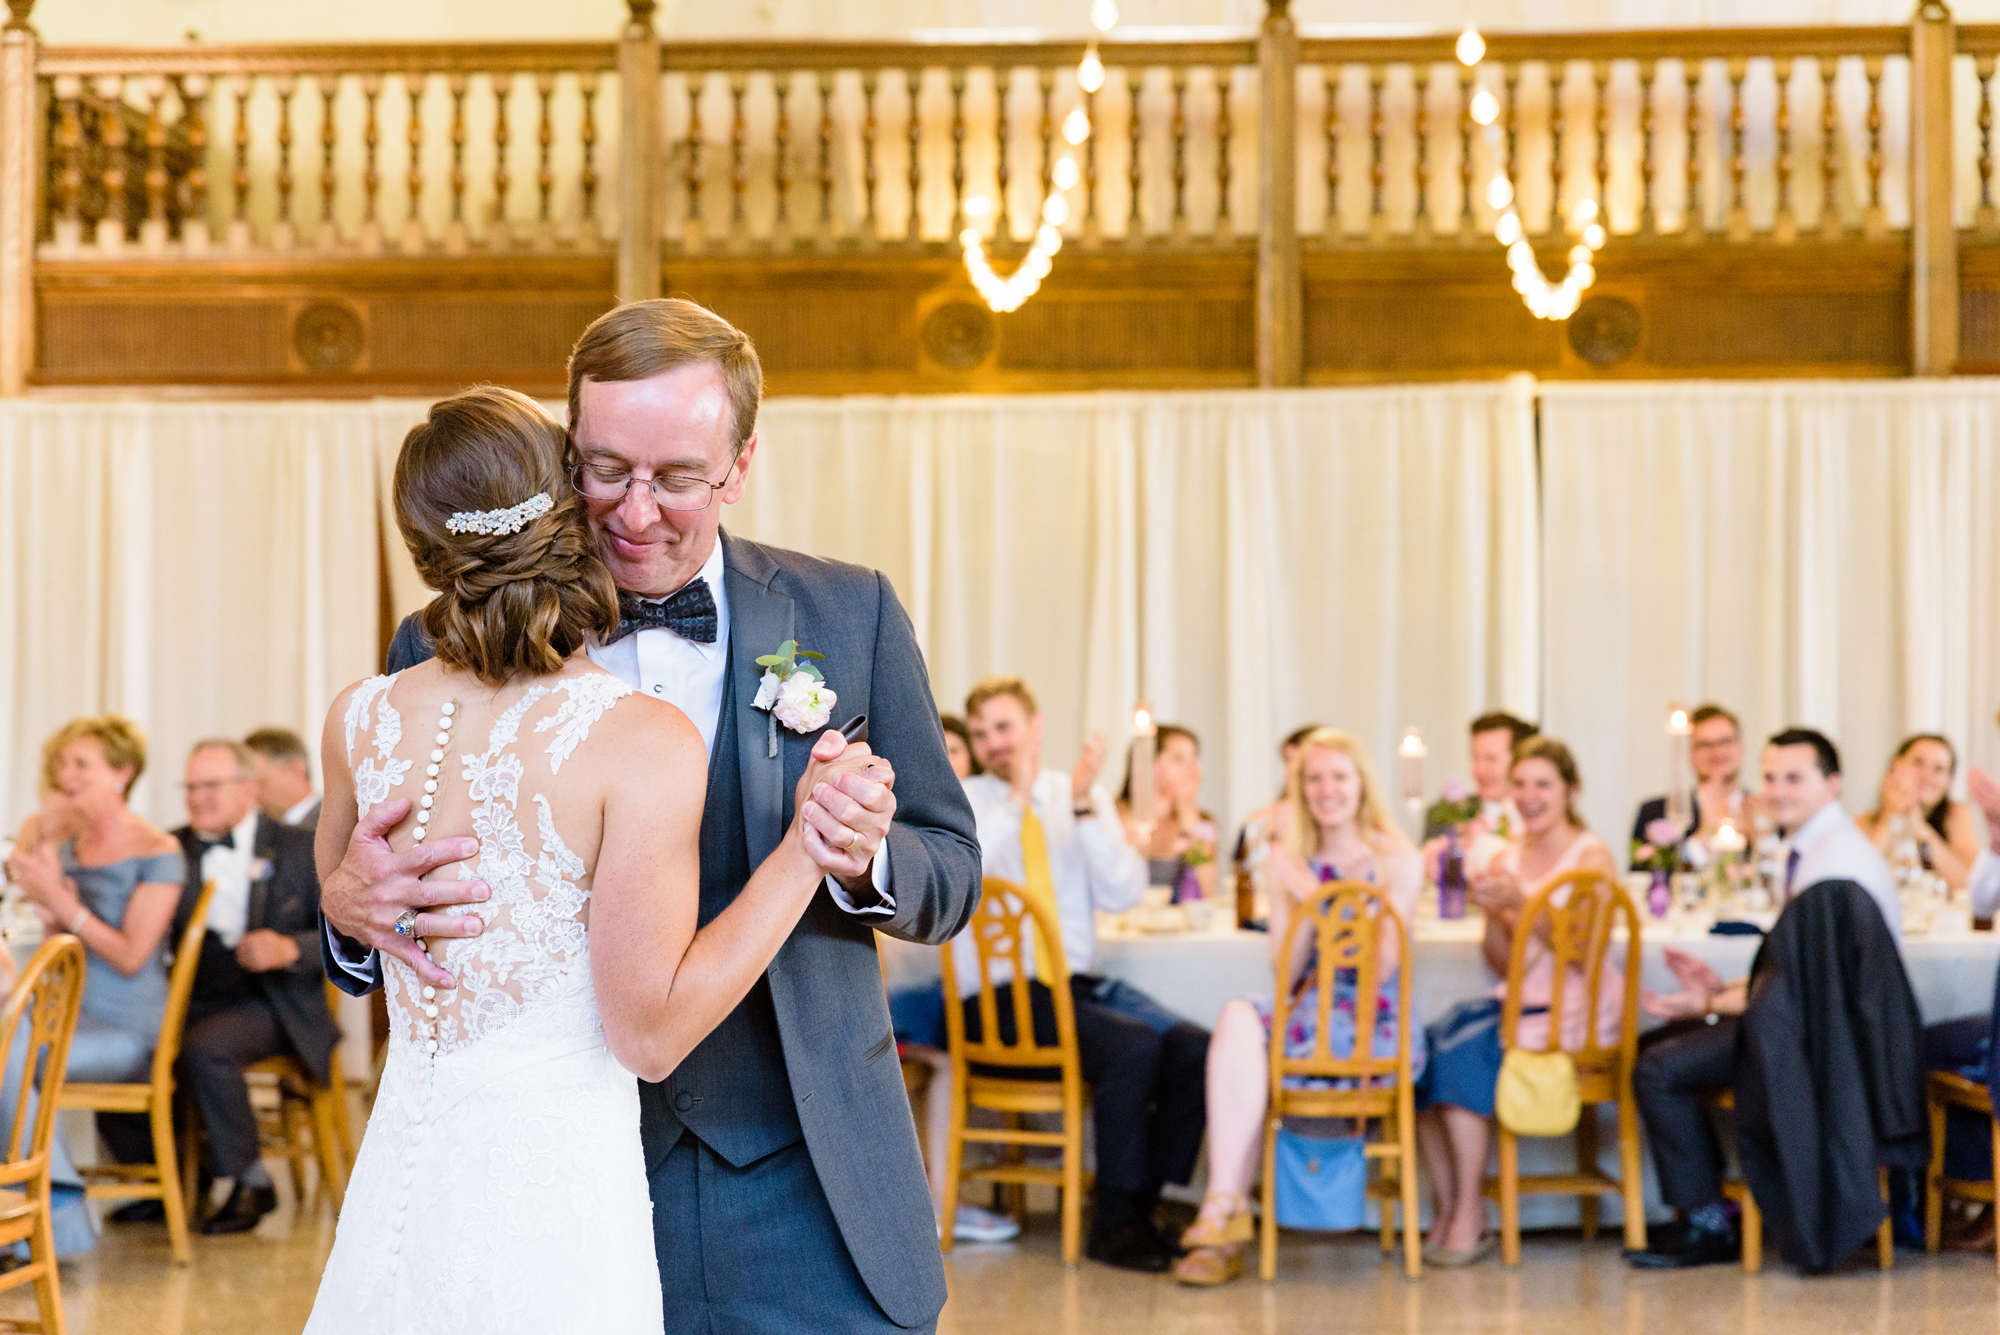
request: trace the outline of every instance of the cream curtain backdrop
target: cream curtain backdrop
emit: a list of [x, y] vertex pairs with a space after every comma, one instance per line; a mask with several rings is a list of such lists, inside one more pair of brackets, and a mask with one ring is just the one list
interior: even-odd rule
[[1585, 813], [1595, 827], [1623, 839], [1637, 800], [1664, 790], [1667, 762], [1664, 728], [1668, 700], [1718, 699], [1739, 711], [1753, 740], [1794, 722], [1822, 728], [1842, 746], [1848, 808], [1868, 810], [1895, 742], [1911, 731], [1940, 731], [1958, 745], [1962, 758], [1992, 770], [2000, 761], [1993, 711], [2000, 702], [2000, 445], [2000, 383], [1952, 381], [1541, 386], [1543, 536], [1547, 623], [1546, 726], [1573, 744], [1586, 780]]

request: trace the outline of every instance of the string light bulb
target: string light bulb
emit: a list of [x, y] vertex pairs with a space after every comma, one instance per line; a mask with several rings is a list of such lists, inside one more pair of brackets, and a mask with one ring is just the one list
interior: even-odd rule
[[1102, 88], [1105, 78], [1105, 70], [1099, 55], [1096, 43], [1091, 42], [1077, 70], [1077, 84], [1084, 93], [1094, 94]]
[[1476, 27], [1469, 24], [1457, 39], [1455, 51], [1458, 60], [1469, 68], [1478, 65], [1486, 53], [1486, 43]]
[[1079, 182], [1081, 178], [1080, 170], [1073, 155], [1066, 154], [1057, 161], [1051, 177], [1058, 189], [1067, 190], [1074, 188]]
[[1469, 113], [1472, 120], [1481, 127], [1493, 125], [1500, 111], [1498, 100], [1488, 88], [1480, 87], [1474, 94], [1470, 102]]
[[1090, 119], [1080, 106], [1071, 111], [1062, 123], [1062, 135], [1071, 145], [1081, 145], [1089, 138], [1091, 131]]
[[1119, 10], [1115, 0], [1094, 0], [1090, 10], [1090, 21], [1101, 32], [1109, 32], [1119, 20]]

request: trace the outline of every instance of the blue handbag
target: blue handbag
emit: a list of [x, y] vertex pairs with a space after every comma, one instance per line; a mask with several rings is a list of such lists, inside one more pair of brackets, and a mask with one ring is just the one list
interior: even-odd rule
[[1362, 1135], [1327, 1139], [1311, 1137], [1281, 1128], [1276, 1134], [1275, 1183], [1277, 1222], [1284, 1227], [1320, 1231], [1341, 1231], [1361, 1228], [1365, 1222], [1366, 1165]]

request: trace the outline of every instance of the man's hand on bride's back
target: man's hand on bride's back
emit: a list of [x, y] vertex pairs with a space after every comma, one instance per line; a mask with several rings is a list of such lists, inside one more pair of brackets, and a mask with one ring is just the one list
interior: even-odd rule
[[820, 870], [853, 889], [868, 882], [872, 862], [885, 840], [896, 810], [894, 769], [887, 759], [873, 753], [866, 743], [847, 743], [838, 731], [829, 730], [818, 739], [795, 795], [795, 807], [808, 854]]
[[[471, 879], [427, 882], [420, 879], [437, 868], [475, 856], [479, 842], [471, 837], [443, 838], [397, 853], [387, 843], [387, 833], [408, 815], [410, 802], [400, 799], [377, 804], [356, 826], [339, 865], [322, 881], [320, 906], [328, 923], [338, 931], [372, 949], [405, 960], [426, 983], [450, 988], [456, 984], [451, 975], [431, 961], [417, 940], [476, 937], [484, 930], [480, 917], [436, 912], [448, 905], [483, 902], [491, 895], [485, 882]], [[418, 910], [412, 937], [398, 936], [393, 928], [398, 917], [407, 909]]]

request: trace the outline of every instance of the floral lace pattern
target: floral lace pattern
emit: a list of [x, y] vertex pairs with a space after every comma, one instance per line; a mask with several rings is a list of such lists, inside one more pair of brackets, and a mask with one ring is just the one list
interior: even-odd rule
[[400, 786], [414, 761], [395, 759], [392, 754], [403, 735], [400, 713], [387, 701], [387, 693], [396, 678], [391, 674], [370, 679], [357, 688], [344, 717], [347, 758], [352, 766], [356, 734], [365, 721], [369, 705], [377, 704], [377, 720], [374, 737], [377, 755], [363, 760], [354, 770], [355, 792], [359, 817], [365, 817], [373, 806], [388, 799], [391, 787]]

